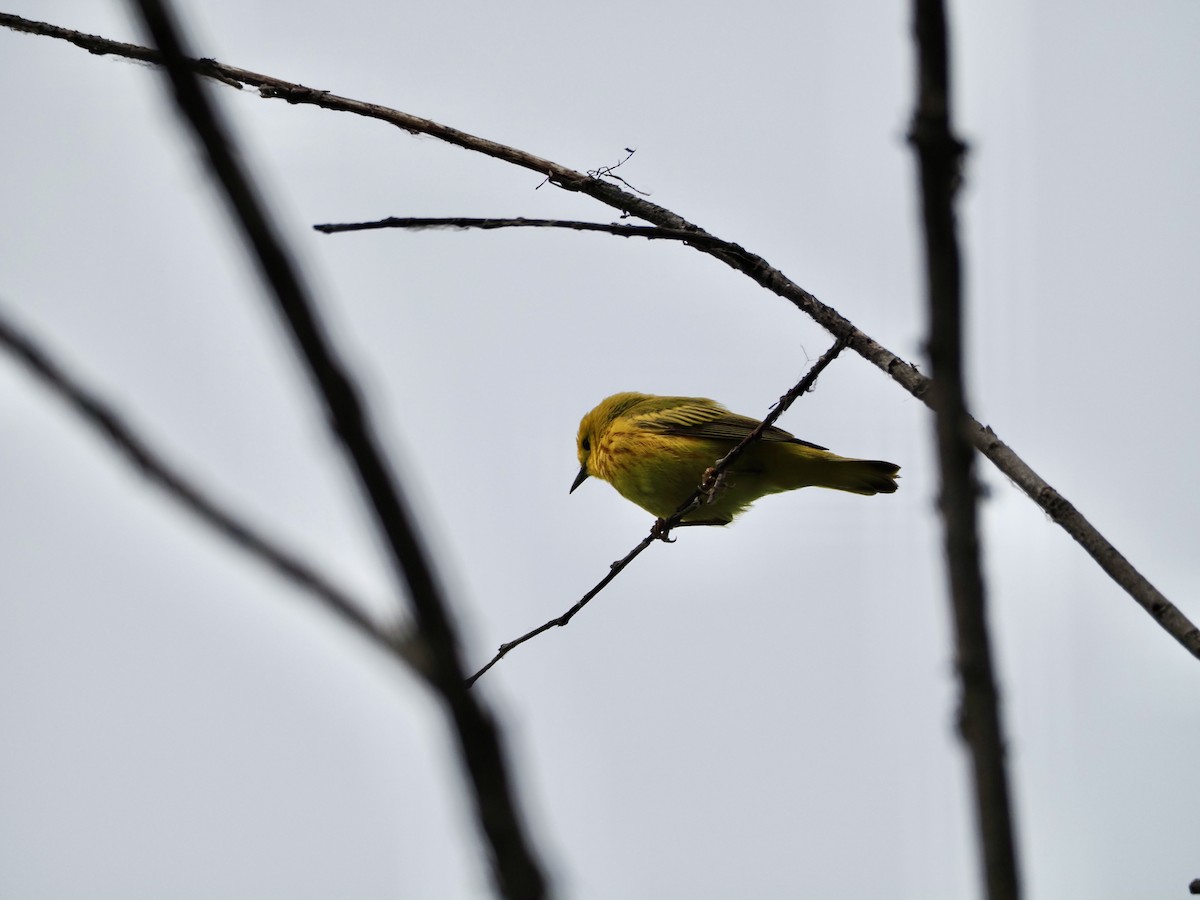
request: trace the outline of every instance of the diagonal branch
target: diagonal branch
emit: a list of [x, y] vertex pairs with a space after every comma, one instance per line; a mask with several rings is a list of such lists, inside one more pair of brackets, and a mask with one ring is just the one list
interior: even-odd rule
[[560, 616], [547, 622], [511, 641], [502, 644], [493, 658], [465, 682], [470, 688], [485, 673], [516, 647], [554, 627], [563, 627], [641, 553], [656, 541], [667, 541], [670, 530], [680, 525], [683, 517], [702, 504], [718, 483], [721, 474], [737, 460], [753, 442], [757, 441], [799, 397], [812, 389], [818, 376], [840, 353], [846, 345], [840, 338], [824, 355], [818, 359], [800, 381], [780, 398], [771, 411], [758, 426], [706, 472], [703, 481], [669, 518], [656, 521], [650, 532], [623, 558], [611, 564], [609, 572], [573, 606]]
[[1020, 893], [1004, 738], [987, 623], [985, 586], [981, 568], [975, 455], [963, 429], [967, 419], [963, 373], [961, 267], [955, 208], [964, 148], [951, 127], [950, 65], [946, 18], [942, 0], [915, 0], [915, 33], [918, 55], [918, 101], [909, 136], [919, 163], [930, 318], [928, 348], [934, 376], [929, 398], [934, 411], [941, 481], [939, 503], [955, 633], [955, 657], [961, 688], [958, 726], [971, 760], [975, 813], [987, 894], [990, 900], [1016, 900]]
[[[721, 242], [711, 250], [698, 242], [713, 236], [669, 210], [626, 192], [599, 177], [594, 177], [517, 149], [384, 106], [358, 101], [209, 60], [189, 60], [189, 65], [194, 72], [239, 88], [247, 85], [257, 88], [260, 96], [374, 118], [415, 134], [421, 134], [534, 171], [564, 189], [583, 193], [609, 206], [663, 228], [694, 232], [698, 239], [693, 244], [794, 305], [835, 336], [846, 339], [848, 347], [881, 370], [912, 395], [928, 405], [929, 378], [754, 253]], [[970, 442], [1080, 544], [1099, 566], [1193, 656], [1200, 658], [1200, 630], [1153, 585], [1078, 511], [987, 427], [968, 416], [965, 427]], [[160, 59], [155, 51], [0, 12], [0, 25], [16, 30], [66, 40], [97, 55], [112, 54], [153, 63]]]
[[0, 313], [0, 344], [33, 375], [58, 395], [90, 426], [110, 443], [141, 474], [223, 537], [260, 560], [293, 584], [314, 597], [341, 619], [377, 646], [394, 655], [399, 645], [397, 638], [378, 626], [350, 596], [309, 565], [221, 506], [171, 464], [129, 425], [111, 404], [71, 375], [27, 334], [23, 332], [4, 315]]
[[447, 602], [419, 536], [416, 524], [387, 462], [348, 369], [340, 362], [317, 316], [315, 304], [232, 145], [232, 141], [192, 69], [172, 11], [164, 0], [135, 0], [146, 27], [160, 51], [163, 65], [173, 87], [176, 105], [202, 147], [211, 172], [254, 259], [322, 401], [330, 424], [350, 461], [388, 547], [398, 581], [407, 586], [420, 636], [429, 654], [428, 679], [445, 704], [455, 728], [460, 759], [470, 778], [477, 819], [491, 847], [493, 876], [502, 895], [512, 898], [540, 898], [546, 895], [545, 880], [518, 813], [497, 728], [487, 710], [465, 689], [456, 631]]

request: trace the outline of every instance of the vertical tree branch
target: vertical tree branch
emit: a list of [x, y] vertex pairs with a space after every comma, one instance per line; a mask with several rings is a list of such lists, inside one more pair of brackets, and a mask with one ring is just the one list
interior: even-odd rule
[[949, 54], [945, 11], [942, 0], [915, 0], [915, 30], [919, 61], [917, 106], [910, 135], [919, 162], [930, 315], [929, 352], [933, 374], [930, 397], [935, 416], [941, 482], [939, 499], [956, 637], [956, 662], [962, 690], [958, 722], [971, 757], [977, 821], [989, 900], [1007, 900], [1020, 896], [1003, 738], [987, 626], [984, 582], [981, 570], [977, 508], [978, 486], [973, 472], [974, 452], [969, 440], [963, 376], [961, 276], [954, 203], [959, 184], [964, 147], [952, 132], [950, 117]]
[[484, 706], [466, 689], [455, 626], [406, 502], [387, 464], [350, 375], [337, 356], [316, 315], [315, 306], [238, 157], [225, 128], [201, 88], [167, 0], [135, 0], [173, 86], [176, 103], [204, 149], [209, 166], [254, 257], [325, 406], [330, 426], [343, 446], [388, 546], [398, 581], [406, 585], [421, 638], [428, 653], [428, 679], [446, 705], [455, 727], [460, 759], [470, 778], [477, 817], [491, 849], [493, 875], [503, 896], [524, 900], [546, 896], [545, 880], [517, 811], [497, 728]]

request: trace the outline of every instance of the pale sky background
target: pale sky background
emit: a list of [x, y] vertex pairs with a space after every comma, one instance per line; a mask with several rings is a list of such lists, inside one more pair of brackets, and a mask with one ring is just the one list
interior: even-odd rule
[[[814, 490], [765, 499], [730, 529], [690, 529], [646, 553], [569, 625], [518, 649], [478, 684], [506, 727], [524, 808], [563, 898], [961, 898], [979, 895], [964, 756], [954, 734], [955, 686], [934, 499], [930, 413], [870, 365], [846, 353], [780, 424], [835, 451], [901, 463], [901, 491], [874, 499]], [[294, 591], [164, 501], [6, 357], [0, 374], [0, 898], [480, 898], [490, 890], [442, 716], [423, 688]], [[760, 417], [832, 339], [788, 304], [691, 249], [572, 232], [314, 234], [310, 224], [404, 215], [558, 216], [612, 222], [614, 212], [514, 168], [379, 123], [216, 88], [343, 351], [353, 360], [454, 598], [469, 663], [567, 608], [647, 531], [650, 517], [596, 480], [568, 497], [579, 416], [615, 390], [706, 395]], [[208, 0], [185, 9], [196, 51], [224, 62], [411, 112], [587, 170], [638, 152], [620, 173], [662, 205], [759, 253], [892, 350], [920, 362], [924, 322], [913, 161], [903, 138], [913, 99], [908, 3], [338, 3]], [[1108, 1], [953, 5], [958, 128], [972, 146], [961, 210], [968, 280], [972, 407], [1195, 621], [1200, 618], [1200, 469], [1195, 465], [1200, 273], [1200, 3]], [[245, 257], [152, 68], [0, 30], [0, 302], [202, 483], [388, 614], [396, 608], [376, 541]], [[987, 570], [1025, 886], [1029, 898], [1183, 897], [1200, 868], [1200, 667], [1039, 510], [985, 462]], [[9, 0], [3, 10], [122, 40], [142, 41], [123, 3]]]

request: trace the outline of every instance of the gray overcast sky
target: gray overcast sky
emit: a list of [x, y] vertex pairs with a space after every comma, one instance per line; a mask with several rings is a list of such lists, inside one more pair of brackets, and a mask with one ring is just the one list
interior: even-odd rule
[[[780, 424], [818, 444], [903, 465], [900, 492], [871, 499], [814, 490], [766, 499], [730, 529], [691, 529], [644, 555], [570, 625], [517, 650], [479, 683], [507, 726], [525, 806], [563, 896], [578, 898], [866, 897], [959, 898], [978, 894], [965, 768], [952, 728], [955, 698], [926, 409], [857, 357], [844, 356]], [[318, 610], [164, 502], [7, 359], [0, 362], [0, 896], [19, 898], [477, 898], [489, 889], [439, 713], [424, 692]], [[832, 340], [793, 307], [690, 249], [593, 235], [524, 232], [315, 235], [310, 224], [398, 215], [521, 215], [613, 220], [611, 210], [546, 186], [530, 173], [374, 122], [215, 89], [367, 393], [455, 596], [471, 662], [568, 607], [644, 534], [649, 517], [598, 481], [569, 496], [578, 417], [614, 390], [705, 395], [760, 416]], [[185, 10], [201, 55], [418, 114], [587, 170], [638, 152], [620, 173], [659, 203], [761, 254], [892, 350], [919, 361], [924, 324], [912, 157], [903, 140], [912, 96], [907, 3], [339, 4], [210, 0]], [[1194, 620], [1200, 619], [1195, 336], [1200, 325], [1200, 4], [1178, 2], [954, 4], [958, 128], [972, 146], [962, 210], [970, 305], [972, 407]], [[254, 277], [150, 67], [90, 54], [62, 43], [1, 30], [0, 302], [210, 488], [389, 614], [395, 609], [377, 546]], [[1200, 668], [1038, 510], [985, 463], [987, 566], [1025, 882], [1031, 898], [1181, 897], [1200, 870]], [[140, 43], [122, 3], [8, 1], [5, 11]]]

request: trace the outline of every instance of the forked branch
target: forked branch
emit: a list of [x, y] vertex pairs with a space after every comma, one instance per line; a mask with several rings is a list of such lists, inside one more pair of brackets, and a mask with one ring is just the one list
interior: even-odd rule
[[[563, 189], [583, 193], [609, 206], [663, 228], [694, 232], [699, 239], [692, 246], [741, 272], [765, 288], [788, 300], [925, 404], [931, 380], [755, 254], [745, 250], [732, 253], [724, 242], [710, 247], [700, 243], [712, 235], [673, 212], [622, 189], [601, 177], [594, 177], [524, 151], [397, 110], [344, 97], [206, 59], [188, 61], [192, 71], [235, 87], [254, 86], [260, 96], [373, 118], [415, 134], [423, 134], [531, 170]], [[1083, 547], [1110, 577], [1126, 591], [1165, 630], [1195, 657], [1200, 658], [1200, 630], [1138, 571], [1069, 501], [1056, 491], [990, 429], [968, 415], [964, 425], [969, 441]], [[159, 62], [155, 51], [0, 12], [0, 25], [17, 30], [66, 40], [95, 54], [111, 54], [149, 62]]]

